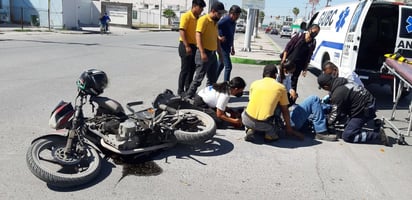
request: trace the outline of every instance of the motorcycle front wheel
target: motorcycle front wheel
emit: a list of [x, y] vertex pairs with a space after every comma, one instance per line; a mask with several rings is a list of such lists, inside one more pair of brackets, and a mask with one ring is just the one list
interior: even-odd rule
[[53, 135], [38, 139], [32, 143], [27, 152], [26, 159], [27, 164], [31, 172], [40, 179], [51, 185], [59, 187], [67, 187], [78, 186], [89, 182], [99, 174], [101, 166], [101, 159], [97, 151], [89, 146], [82, 155], [74, 154], [70, 156], [66, 155], [63, 150], [64, 150], [66, 143], [66, 138], [62, 136], [57, 136]]
[[211, 116], [204, 112], [192, 109], [178, 109], [179, 115], [181, 114], [189, 116], [176, 127], [177, 129], [174, 133], [178, 143], [187, 144], [194, 144], [205, 141], [212, 138], [216, 132], [216, 124], [214, 120]]

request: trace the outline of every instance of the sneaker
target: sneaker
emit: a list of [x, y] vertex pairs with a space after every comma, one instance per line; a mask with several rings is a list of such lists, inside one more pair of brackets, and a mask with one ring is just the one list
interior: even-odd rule
[[271, 135], [265, 134], [264, 139], [264, 141], [268, 143], [269, 142], [273, 142], [278, 140], [279, 138], [279, 137], [277, 133], [275, 133]]
[[385, 146], [389, 146], [389, 141], [387, 135], [386, 135], [384, 130], [382, 127], [379, 132], [380, 134], [381, 140], [381, 144]]
[[255, 138], [254, 134], [254, 130], [249, 128], [247, 128], [246, 131], [246, 137], [245, 135], [244, 140], [250, 142], [254, 142]]
[[383, 123], [381, 119], [374, 119], [374, 132], [380, 132], [381, 127], [383, 127]]
[[324, 133], [316, 133], [315, 138], [315, 139], [319, 140], [330, 141], [337, 141], [337, 136], [335, 135]]

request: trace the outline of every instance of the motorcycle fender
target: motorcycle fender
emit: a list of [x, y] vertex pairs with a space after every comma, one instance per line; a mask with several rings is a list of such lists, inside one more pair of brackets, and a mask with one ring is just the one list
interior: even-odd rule
[[[68, 135], [68, 130], [60, 129], [61, 130], [57, 130], [46, 135], [41, 136], [36, 138], [31, 142], [32, 144], [36, 141], [40, 139], [46, 138], [49, 137], [63, 137], [62, 139], [66, 140], [66, 139]], [[102, 152], [98, 146], [97, 146], [92, 142], [85, 138], [86, 143], [91, 146], [95, 149], [101, 153], [103, 153]]]
[[41, 136], [34, 139], [31, 143], [33, 143], [38, 140], [41, 139], [49, 137], [62, 137], [66, 138], [68, 133], [68, 130], [60, 129], [61, 130], [57, 130], [53, 132], [49, 133], [46, 135]]

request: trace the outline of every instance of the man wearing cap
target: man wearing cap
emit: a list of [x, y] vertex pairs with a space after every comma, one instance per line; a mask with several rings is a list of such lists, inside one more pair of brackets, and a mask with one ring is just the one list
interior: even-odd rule
[[223, 63], [219, 63], [218, 68], [217, 75], [217, 79], [224, 67], [225, 71], [224, 72], [224, 81], [230, 81], [230, 74], [232, 69], [232, 65], [231, 61], [230, 56], [235, 54], [234, 41], [234, 37], [236, 26], [236, 22], [239, 17], [241, 12], [241, 8], [237, 5], [233, 5], [229, 10], [229, 14], [221, 19], [218, 23], [219, 38], [223, 59]]
[[333, 77], [329, 74], [322, 73], [317, 80], [320, 87], [330, 92], [330, 101], [332, 108], [328, 118], [328, 124], [331, 125], [335, 123], [342, 116], [348, 116], [348, 120], [342, 135], [342, 139], [347, 142], [354, 143], [375, 143], [378, 141], [384, 145], [388, 145], [388, 139], [383, 129], [379, 125], [374, 131], [368, 131], [362, 130], [363, 125], [367, 122], [374, 119], [376, 116], [375, 99], [373, 95], [365, 88], [347, 80], [347, 79], [340, 77]]
[[285, 121], [285, 128], [287, 133], [301, 139], [305, 138], [302, 134], [294, 130], [293, 129], [290, 124], [290, 117], [287, 105], [290, 104], [289, 103], [285, 86], [276, 80], [277, 68], [275, 65], [269, 64], [264, 67], [262, 79], [254, 81], [250, 86], [249, 99], [248, 105], [242, 115], [242, 122], [246, 128], [246, 132], [245, 141], [254, 142], [255, 138], [255, 131], [261, 131], [265, 132], [264, 140], [267, 142], [276, 141], [279, 137], [276, 131], [281, 127], [276, 127], [274, 122], [276, 106], [280, 106], [284, 121]]
[[223, 58], [221, 54], [220, 46], [218, 43], [218, 30], [217, 23], [225, 12], [224, 6], [221, 2], [217, 1], [212, 4], [210, 12], [206, 15], [200, 17], [197, 23], [196, 30], [196, 37], [197, 49], [195, 57], [196, 68], [194, 78], [187, 92], [186, 93], [186, 97], [192, 98], [195, 94], [197, 89], [201, 84], [206, 74], [208, 79], [207, 85], [211, 85], [217, 81], [217, 75], [216, 77], [218, 62], [217, 63], [216, 50], [219, 55], [219, 59], [222, 61]]
[[181, 16], [179, 27], [179, 45], [178, 49], [179, 55], [181, 59], [181, 70], [179, 75], [178, 86], [178, 95], [182, 95], [189, 87], [193, 79], [194, 72], [196, 67], [195, 61], [196, 45], [196, 29], [197, 21], [204, 8], [207, 4], [202, 0], [192, 0], [192, 8]]

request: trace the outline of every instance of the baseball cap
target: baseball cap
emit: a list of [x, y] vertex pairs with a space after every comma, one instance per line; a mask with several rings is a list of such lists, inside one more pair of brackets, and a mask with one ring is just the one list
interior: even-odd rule
[[218, 1], [217, 1], [213, 3], [211, 7], [211, 10], [215, 10], [217, 12], [221, 14], [223, 14], [227, 12], [224, 7], [223, 3], [222, 3]]

